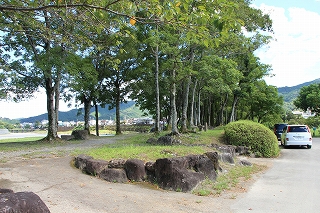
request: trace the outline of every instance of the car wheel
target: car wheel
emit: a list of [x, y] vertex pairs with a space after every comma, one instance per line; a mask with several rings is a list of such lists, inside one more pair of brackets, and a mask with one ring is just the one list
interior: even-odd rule
[[311, 149], [312, 146], [311, 145], [307, 145], [307, 148], [310, 149]]

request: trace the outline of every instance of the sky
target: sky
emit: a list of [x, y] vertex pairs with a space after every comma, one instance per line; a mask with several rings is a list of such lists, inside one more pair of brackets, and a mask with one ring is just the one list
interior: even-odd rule
[[[252, 0], [252, 6], [260, 9], [271, 16], [273, 23], [273, 28], [274, 32], [272, 35], [273, 39], [270, 43], [256, 52], [262, 63], [271, 65], [272, 69], [271, 73], [273, 77], [264, 78], [267, 84], [279, 87], [289, 86], [293, 86], [320, 78], [320, 0]], [[18, 103], [0, 101], [0, 117], [13, 119], [18, 118], [24, 118], [39, 115], [47, 112], [46, 107], [46, 100], [45, 91], [41, 91], [31, 100]], [[60, 111], [66, 111], [70, 110], [62, 100], [60, 106]]]
[[279, 87], [289, 86], [293, 86], [320, 78], [320, 0], [253, 0], [252, 4], [266, 13], [269, 14], [273, 22], [273, 26], [274, 34], [272, 35], [273, 39], [267, 46], [257, 51], [256, 54], [260, 59], [262, 63], [269, 64], [272, 66], [272, 73], [275, 77], [265, 78], [267, 84]]

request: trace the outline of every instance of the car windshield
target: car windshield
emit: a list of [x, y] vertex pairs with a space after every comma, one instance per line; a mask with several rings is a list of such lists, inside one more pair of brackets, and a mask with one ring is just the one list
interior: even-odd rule
[[289, 130], [288, 128], [289, 131], [287, 132], [308, 132], [308, 128], [305, 126], [290, 126]]

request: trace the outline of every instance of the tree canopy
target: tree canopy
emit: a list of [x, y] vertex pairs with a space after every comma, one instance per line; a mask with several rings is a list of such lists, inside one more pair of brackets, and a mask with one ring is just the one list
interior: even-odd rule
[[67, 99], [73, 96], [85, 107], [85, 119], [88, 124], [88, 113], [92, 106], [109, 104], [117, 109], [117, 133], [121, 134], [119, 105], [130, 97], [143, 109], [147, 110], [156, 120], [168, 123], [173, 133], [185, 132], [189, 127], [207, 124], [214, 126], [245, 118], [264, 122], [273, 110], [282, 104], [282, 100], [277, 98], [276, 89], [266, 85], [263, 79], [271, 69], [269, 65], [262, 64], [254, 54], [255, 50], [268, 43], [270, 37], [262, 35], [261, 31], [272, 31], [272, 22], [268, 15], [263, 14], [260, 10], [250, 7], [250, 1], [240, 0], [195, 1], [191, 0], [172, 1], [168, 0], [131, 1], [127, 0], [51, 1], [26, 1], [6, 0], [0, 3], [0, 30], [2, 34], [0, 38], [0, 85], [0, 97], [17, 101], [29, 98], [41, 87], [46, 89], [49, 126], [47, 139], [51, 140], [57, 137], [57, 131], [59, 100], [63, 97]]
[[302, 110], [306, 111], [310, 110], [312, 112], [316, 113], [317, 116], [319, 116], [320, 112], [320, 84], [310, 84], [312, 85], [302, 87], [300, 90], [298, 97], [294, 101], [294, 105], [298, 108], [302, 109]]

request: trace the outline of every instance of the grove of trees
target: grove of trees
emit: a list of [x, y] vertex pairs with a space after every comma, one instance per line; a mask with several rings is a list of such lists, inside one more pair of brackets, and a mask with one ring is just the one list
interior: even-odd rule
[[120, 104], [128, 99], [135, 100], [142, 110], [147, 110], [155, 119], [155, 132], [160, 131], [160, 120], [167, 119], [172, 135], [187, 131], [190, 127], [207, 124], [211, 126], [224, 125], [235, 120], [249, 119], [264, 123], [272, 122], [280, 118], [283, 101], [274, 86], [268, 86], [262, 78], [269, 74], [271, 67], [260, 62], [254, 53], [260, 47], [268, 44], [270, 37], [263, 32], [272, 32], [272, 22], [269, 16], [250, 6], [251, 0], [217, 0], [213, 1], [177, 0], [85, 0], [49, 1], [45, 0], [33, 1], [4, 0], [0, 4], [0, 98], [16, 101], [28, 99], [41, 87], [46, 90], [49, 127], [46, 139], [50, 141], [57, 138], [59, 100], [67, 101], [75, 97], [78, 104], [83, 104], [85, 111], [85, 129], [89, 131], [89, 111], [92, 106], [104, 105], [108, 104], [116, 109], [117, 134], [121, 134], [120, 121]]

